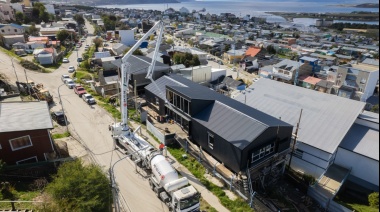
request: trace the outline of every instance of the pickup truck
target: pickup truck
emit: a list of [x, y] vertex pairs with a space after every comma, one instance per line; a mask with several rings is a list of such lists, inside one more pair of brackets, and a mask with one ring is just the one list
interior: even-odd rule
[[82, 86], [78, 85], [74, 87], [74, 92], [80, 97], [82, 97], [83, 94], [86, 94], [86, 91]]

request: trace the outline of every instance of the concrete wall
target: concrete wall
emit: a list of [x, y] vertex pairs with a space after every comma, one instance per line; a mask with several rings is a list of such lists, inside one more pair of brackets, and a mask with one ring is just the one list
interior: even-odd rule
[[338, 150], [336, 158], [334, 163], [338, 165], [340, 165], [344, 167], [351, 167], [352, 169], [350, 174], [354, 176], [364, 180], [375, 185], [379, 186], [379, 162], [361, 155], [355, 153], [342, 148], [338, 148]]
[[361, 99], [361, 101], [366, 102], [367, 99], [372, 96], [376, 88], [377, 82], [379, 79], [379, 71], [375, 71], [370, 73], [368, 79], [367, 78], [367, 83]]

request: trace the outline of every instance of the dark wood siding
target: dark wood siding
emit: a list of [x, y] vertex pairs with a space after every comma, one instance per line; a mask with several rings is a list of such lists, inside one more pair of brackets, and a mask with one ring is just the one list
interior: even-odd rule
[[[9, 165], [14, 165], [18, 161], [26, 159], [32, 157], [37, 156], [38, 161], [45, 161], [44, 153], [50, 153], [54, 151], [52, 147], [50, 138], [49, 133], [47, 129], [42, 129], [40, 130], [25, 131], [15, 132], [10, 132], [0, 133], [0, 142], [2, 149], [0, 149], [0, 159], [7, 163]], [[33, 146], [28, 147], [20, 150], [13, 151], [8, 140], [29, 135]]]
[[[227, 141], [222, 138], [217, 134], [209, 130], [197, 122], [193, 120], [190, 127], [191, 131], [192, 139], [194, 142], [201, 146], [203, 150], [207, 152], [220, 162], [224, 163], [225, 166], [230, 169], [236, 173], [240, 172], [240, 166], [242, 159], [241, 157], [242, 151], [231, 143]], [[214, 135], [214, 146], [212, 150], [208, 144], [208, 132]]]

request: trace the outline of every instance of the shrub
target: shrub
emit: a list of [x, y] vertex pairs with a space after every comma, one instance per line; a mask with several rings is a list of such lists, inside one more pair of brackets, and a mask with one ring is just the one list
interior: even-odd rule
[[316, 182], [315, 178], [311, 175], [305, 174], [303, 174], [302, 179], [307, 183], [310, 185], [314, 184]]
[[368, 197], [368, 200], [371, 207], [378, 208], [379, 208], [379, 193], [377, 192], [373, 192], [375, 193], [371, 193]]

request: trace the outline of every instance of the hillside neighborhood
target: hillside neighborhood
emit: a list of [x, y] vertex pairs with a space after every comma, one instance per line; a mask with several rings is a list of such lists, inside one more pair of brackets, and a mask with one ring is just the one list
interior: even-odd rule
[[[128, 120], [128, 133], [136, 134], [161, 153], [179, 175], [189, 179], [188, 183], [200, 197], [200, 211], [378, 211], [379, 171], [379, 33], [371, 29], [353, 28], [335, 29], [332, 20], [320, 19], [312, 28], [269, 22], [263, 17], [239, 16], [230, 13], [212, 14], [205, 11], [191, 11], [184, 7], [177, 11], [171, 8], [161, 11], [133, 9], [113, 9], [63, 4], [45, 4], [32, 0], [12, 1], [6, 0], [0, 3], [0, 211], [14, 210], [39, 211], [96, 211], [100, 208], [104, 211], [167, 211], [182, 207], [183, 201], [171, 206], [169, 201], [176, 201], [163, 192], [165, 186], [153, 188], [149, 172], [139, 167], [146, 162], [132, 154], [116, 135], [116, 123]], [[67, 201], [65, 192], [72, 194]], [[160, 175], [163, 182], [167, 172]]]

